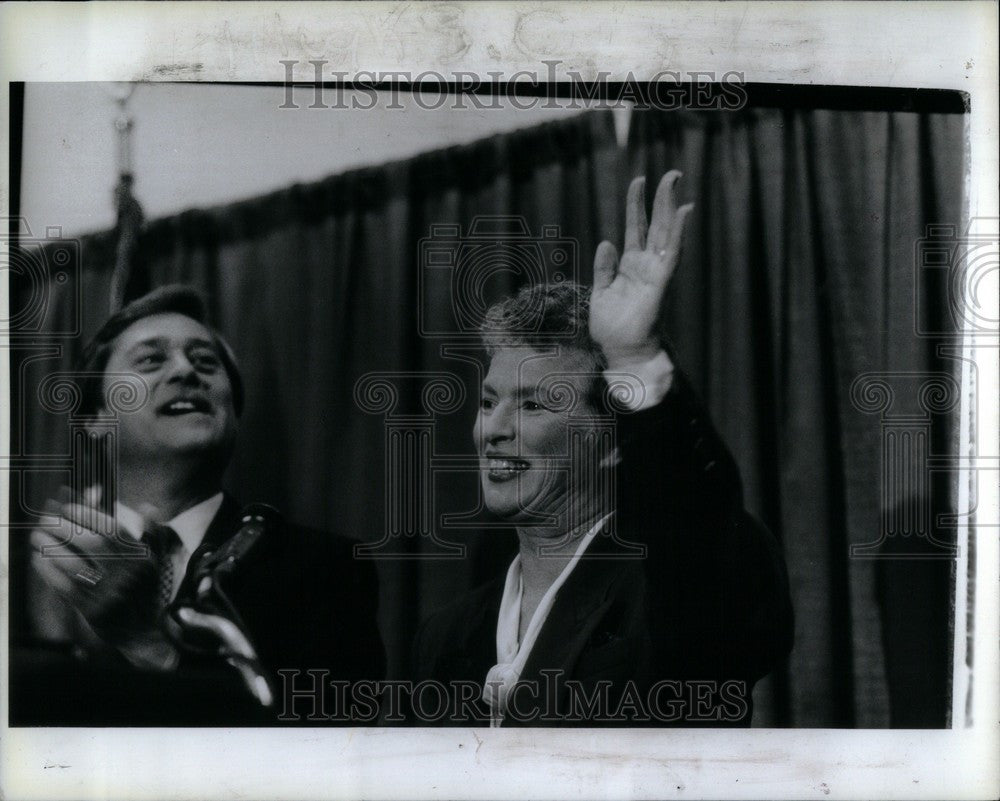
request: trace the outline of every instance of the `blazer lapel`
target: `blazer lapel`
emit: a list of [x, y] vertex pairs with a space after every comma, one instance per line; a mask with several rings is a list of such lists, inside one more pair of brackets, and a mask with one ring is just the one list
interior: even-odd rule
[[498, 579], [490, 583], [483, 603], [471, 613], [461, 644], [457, 644], [454, 654], [461, 655], [461, 665], [455, 664], [457, 677], [471, 679], [484, 682], [489, 669], [496, 663], [496, 636], [497, 622], [503, 590], [503, 581]]
[[240, 507], [234, 498], [226, 492], [223, 498], [223, 502], [208, 528], [202, 542], [203, 546], [217, 547], [235, 533], [240, 514]]
[[[559, 709], [558, 698], [549, 698], [553, 686], [558, 687], [573, 674], [573, 668], [591, 636], [613, 601], [609, 589], [622, 563], [620, 557], [616, 559], [616, 544], [612, 538], [601, 533], [596, 538], [561, 588], [530, 654], [521, 675], [521, 681], [536, 681], [539, 688], [539, 705], [542, 711]], [[544, 678], [542, 671], [560, 670], [558, 684]]]

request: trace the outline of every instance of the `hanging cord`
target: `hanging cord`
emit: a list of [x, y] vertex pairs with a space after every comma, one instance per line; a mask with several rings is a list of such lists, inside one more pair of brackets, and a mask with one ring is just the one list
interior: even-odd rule
[[142, 207], [133, 195], [131, 189], [134, 178], [129, 174], [122, 174], [115, 191], [117, 210], [117, 219], [116, 230], [117, 238], [115, 264], [113, 270], [109, 295], [109, 313], [114, 314], [122, 308], [144, 218]]
[[132, 191], [134, 180], [132, 157], [132, 137], [133, 121], [127, 112], [127, 104], [133, 90], [130, 86], [127, 91], [115, 98], [120, 111], [114, 123], [117, 134], [117, 157], [119, 177], [114, 193], [117, 216], [115, 228], [116, 240], [115, 261], [111, 278], [109, 296], [109, 312], [112, 316], [123, 307], [145, 213]]

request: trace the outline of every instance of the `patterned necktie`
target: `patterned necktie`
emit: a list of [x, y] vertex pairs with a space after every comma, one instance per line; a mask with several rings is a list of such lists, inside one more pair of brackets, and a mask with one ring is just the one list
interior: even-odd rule
[[172, 556], [175, 549], [180, 543], [178, 535], [171, 527], [157, 524], [150, 524], [140, 539], [149, 546], [156, 562], [158, 575], [158, 610], [162, 611], [171, 602], [173, 593], [174, 572]]

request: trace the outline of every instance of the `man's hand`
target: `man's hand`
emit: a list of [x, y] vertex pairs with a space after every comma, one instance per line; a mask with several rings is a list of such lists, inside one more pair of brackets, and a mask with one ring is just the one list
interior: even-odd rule
[[636, 178], [631, 182], [627, 196], [624, 252], [619, 263], [617, 251], [610, 242], [604, 241], [597, 248], [594, 267], [594, 285], [591, 297], [590, 336], [601, 346], [609, 361], [608, 370], [626, 370], [653, 359], [662, 349], [655, 331], [663, 295], [678, 262], [684, 223], [694, 204], [677, 207], [674, 186], [682, 174], [673, 169], [663, 177], [656, 192], [651, 219], [648, 224], [645, 209], [645, 178]]
[[45, 505], [48, 513], [62, 518], [62, 523], [36, 528], [31, 535], [34, 568], [63, 599], [76, 608], [102, 638], [116, 645], [123, 645], [140, 638], [149, 638], [157, 629], [157, 597], [158, 579], [155, 558], [148, 547], [115, 528], [113, 519], [87, 503], [61, 503], [50, 501]]

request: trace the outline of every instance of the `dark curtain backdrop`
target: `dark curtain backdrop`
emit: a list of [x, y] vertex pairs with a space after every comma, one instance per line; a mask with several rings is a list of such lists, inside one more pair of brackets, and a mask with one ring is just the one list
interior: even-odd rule
[[[434, 457], [470, 454], [477, 364], [441, 354], [442, 341], [418, 333], [441, 324], [454, 295], [448, 271], [428, 270], [420, 246], [435, 224], [459, 225], [465, 235], [477, 215], [519, 215], [537, 239], [544, 226], [557, 226], [556, 239], [575, 243], [577, 276], [589, 283], [593, 250], [604, 237], [621, 245], [624, 190], [632, 174], [648, 174], [650, 187], [669, 166], [683, 169], [682, 193], [697, 202], [682, 263], [665, 308], [664, 327], [742, 467], [749, 507], [785, 541], [797, 616], [796, 645], [788, 667], [759, 689], [757, 722], [767, 725], [834, 726], [944, 723], [944, 712], [920, 694], [947, 696], [948, 634], [948, 562], [934, 562], [913, 588], [912, 569], [896, 574], [847, 555], [848, 544], [878, 539], [879, 419], [852, 410], [848, 388], [862, 371], [937, 369], [930, 344], [913, 336], [914, 244], [928, 222], [959, 221], [964, 119], [959, 115], [758, 109], [736, 113], [635, 113], [628, 149], [617, 148], [610, 112], [598, 112], [304, 185], [222, 208], [192, 211], [149, 223], [140, 240], [141, 265], [129, 293], [167, 282], [188, 281], [209, 293], [218, 324], [239, 355], [249, 394], [238, 451], [227, 481], [241, 499], [271, 501], [300, 522], [378, 543], [386, 527], [385, 445], [393, 421], [359, 407], [354, 384], [370, 371], [397, 372], [398, 415], [424, 413], [420, 393], [430, 374], [450, 373], [470, 390], [434, 418]], [[402, 675], [415, 627], [423, 616], [505, 564], [514, 544], [498, 534], [449, 531], [444, 537], [467, 545], [467, 559], [380, 559], [381, 620], [393, 677]], [[22, 370], [14, 413], [25, 415], [24, 453], [65, 452], [67, 417], [41, 408], [32, 395], [44, 374], [67, 368], [81, 341], [70, 340], [60, 352], [37, 358]], [[83, 238], [80, 263], [85, 335], [96, 330], [106, 308], [115, 239], [110, 232]], [[473, 474], [442, 470], [435, 474], [432, 516], [474, 510], [477, 498]], [[33, 615], [42, 591], [22, 577], [25, 554], [15, 542], [15, 622], [45, 636], [60, 637], [60, 623]], [[73, 280], [50, 287], [49, 326], [72, 315]], [[483, 286], [484, 302], [525, 280], [515, 265]], [[435, 542], [420, 537], [397, 540], [391, 547], [410, 556], [441, 554]], [[900, 608], [912, 592], [923, 592], [933, 612], [914, 623]], [[23, 500], [35, 508], [57, 477], [35, 475]], [[927, 658], [921, 675], [906, 674], [921, 654]]]
[[[938, 559], [890, 559], [892, 539], [876, 550], [881, 559], [849, 558], [849, 547], [879, 541], [884, 504], [928, 501], [938, 513], [949, 509], [948, 482], [938, 482], [928, 500], [880, 488], [881, 419], [852, 404], [851, 385], [861, 374], [894, 372], [886, 381], [897, 394], [894, 415], [919, 413], [909, 377], [956, 372], [956, 362], [936, 357], [937, 339], [915, 336], [917, 306], [940, 313], [944, 298], [940, 283], [916, 280], [916, 245], [929, 223], [959, 223], [962, 217], [965, 121], [962, 115], [847, 111], [756, 109], [734, 114], [637, 114], [631, 128], [630, 173], [654, 176], [673, 166], [684, 171], [683, 191], [698, 204], [664, 317], [665, 328], [741, 467], [748, 507], [783, 539], [796, 617], [795, 646], [786, 672], [774, 674], [759, 693], [769, 698], [757, 721], [810, 726], [943, 726], [950, 703], [950, 584], [954, 562]], [[934, 443], [941, 453], [949, 446], [949, 419], [934, 418]], [[920, 554], [923, 542], [914, 537], [907, 550]], [[938, 316], [935, 325], [946, 331], [949, 321]]]

